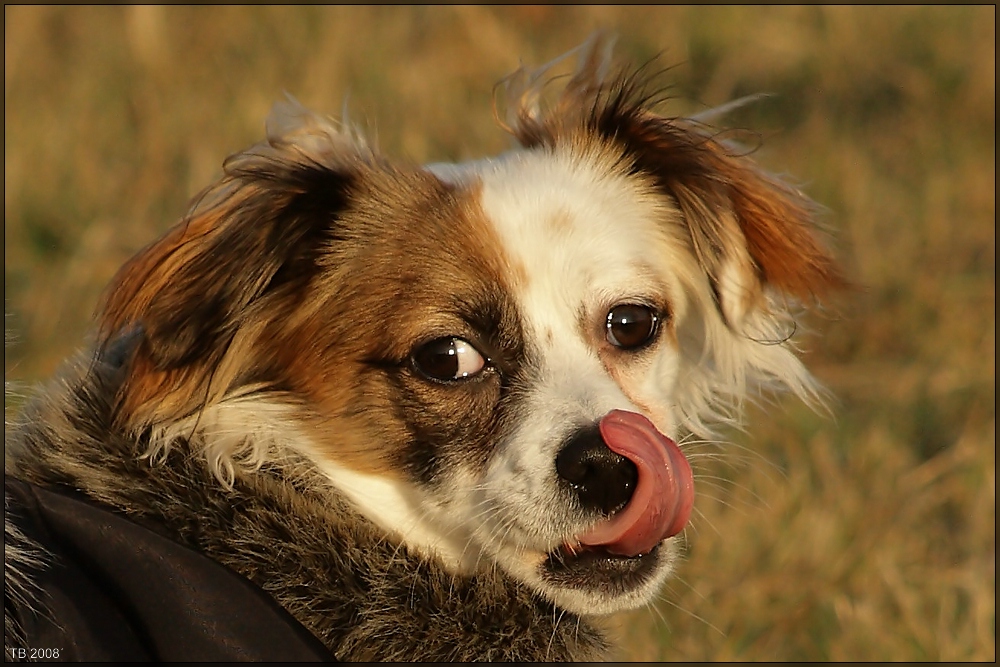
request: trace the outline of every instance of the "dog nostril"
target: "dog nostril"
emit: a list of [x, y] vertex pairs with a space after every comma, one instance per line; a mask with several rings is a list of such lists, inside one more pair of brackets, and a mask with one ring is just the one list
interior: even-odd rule
[[621, 509], [627, 504], [635, 489], [639, 472], [633, 462], [609, 449], [602, 439], [598, 426], [594, 424], [580, 429], [570, 436], [556, 457], [557, 474], [570, 484], [584, 508], [599, 510], [606, 514], [611, 514]]

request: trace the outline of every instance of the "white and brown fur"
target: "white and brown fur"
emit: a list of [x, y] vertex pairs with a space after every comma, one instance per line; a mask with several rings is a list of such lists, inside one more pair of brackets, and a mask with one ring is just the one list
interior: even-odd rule
[[[507, 127], [519, 145], [503, 156], [468, 164], [420, 166], [388, 159], [352, 131], [289, 102], [275, 108], [265, 142], [227, 160], [224, 177], [200, 196], [181, 223], [126, 264], [109, 287], [95, 346], [24, 410], [7, 438], [6, 472], [40, 485], [66, 484], [142, 523], [147, 522], [259, 584], [342, 659], [498, 660], [601, 659], [609, 646], [591, 616], [648, 604], [673, 568], [677, 539], [668, 539], [639, 566], [605, 572], [600, 564], [555, 574], [546, 564], [550, 555], [596, 519], [559, 486], [552, 462], [560, 443], [575, 429], [617, 408], [642, 413], [670, 438], [708, 437], [713, 424], [738, 418], [740, 404], [755, 386], [784, 386], [811, 401], [815, 387], [790, 345], [793, 310], [841, 284], [837, 267], [812, 230], [812, 206], [805, 196], [718, 141], [699, 123], [657, 114], [657, 95], [635, 71], [608, 75], [607, 45], [599, 38], [579, 50], [578, 68], [552, 100], [543, 95], [551, 69], [520, 70], [506, 81]], [[482, 355], [485, 367], [463, 382], [434, 382], [415, 371], [412, 356], [421, 345], [446, 336], [469, 341]], [[620, 302], [654, 307], [662, 320], [656, 340], [636, 352], [617, 349], [605, 339], [607, 310]], [[18, 569], [7, 554], [8, 588]]]

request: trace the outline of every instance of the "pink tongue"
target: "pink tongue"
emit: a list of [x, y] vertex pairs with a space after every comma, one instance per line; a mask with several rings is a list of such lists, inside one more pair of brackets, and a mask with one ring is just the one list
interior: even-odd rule
[[611, 450], [631, 460], [638, 468], [638, 481], [632, 497], [626, 507], [614, 516], [578, 538], [581, 544], [592, 546], [600, 546], [617, 555], [632, 556], [647, 553], [663, 540], [680, 532], [689, 518], [694, 499], [694, 484], [690, 465], [674, 441], [660, 433], [650, 421], [640, 414], [615, 409], [603, 417], [599, 426], [604, 441]]

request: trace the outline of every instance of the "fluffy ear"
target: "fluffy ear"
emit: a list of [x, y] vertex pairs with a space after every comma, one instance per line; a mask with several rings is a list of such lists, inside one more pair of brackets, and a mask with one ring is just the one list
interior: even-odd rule
[[279, 107], [269, 120], [268, 141], [226, 161], [224, 178], [199, 198], [188, 217], [163, 237], [139, 253], [121, 269], [107, 290], [100, 328], [102, 347], [126, 329], [141, 329], [143, 338], [135, 351], [124, 390], [122, 412], [129, 417], [156, 396], [163, 402], [154, 411], [184, 413], [196, 398], [204, 401], [212, 376], [241, 333], [264, 326], [262, 312], [281, 314], [280, 304], [287, 303], [289, 295], [302, 293], [318, 271], [317, 260], [323, 249], [336, 237], [338, 214], [347, 206], [366, 148], [325, 121], [312, 116], [294, 104]]
[[804, 300], [821, 296], [845, 284], [837, 263], [821, 241], [814, 226], [814, 205], [804, 194], [758, 168], [749, 158], [738, 156], [696, 127], [639, 109], [618, 107], [615, 103], [605, 109], [594, 125], [624, 146], [633, 163], [633, 169], [651, 175], [661, 189], [670, 194], [682, 212], [694, 250], [707, 273], [720, 308], [730, 326], [739, 328], [746, 314], [758, 304], [764, 287]]
[[764, 286], [801, 299], [818, 296], [845, 284], [840, 269], [813, 229], [813, 205], [805, 195], [757, 167], [749, 158], [738, 156], [693, 121], [663, 117], [652, 110], [664, 95], [648, 89], [641, 72], [609, 76], [611, 45], [607, 35], [599, 34], [578, 49], [578, 66], [547, 113], [541, 112], [541, 90], [551, 76], [550, 69], [566, 56], [533, 71], [519, 70], [507, 80], [505, 89], [512, 106], [508, 109], [506, 126], [523, 146], [571, 144], [596, 136], [622, 152], [620, 162], [630, 173], [647, 175], [678, 204], [687, 227], [693, 249], [707, 273], [720, 308], [728, 324], [738, 329], [746, 314], [762, 299]]

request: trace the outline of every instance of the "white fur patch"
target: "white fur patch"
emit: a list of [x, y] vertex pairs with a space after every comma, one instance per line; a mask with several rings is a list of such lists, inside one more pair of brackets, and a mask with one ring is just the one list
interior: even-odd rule
[[481, 561], [482, 555], [471, 538], [469, 524], [456, 519], [456, 515], [441, 508], [413, 484], [376, 475], [362, 473], [337, 464], [325, 458], [317, 458], [316, 462], [337, 488], [344, 493], [367, 518], [375, 523], [389, 535], [426, 557], [435, 558], [446, 567], [456, 573], [472, 573]]
[[669, 396], [649, 392], [673, 386], [671, 380], [662, 376], [676, 371], [668, 361], [677, 351], [659, 348], [669, 363], [658, 363], [656, 382], [630, 385], [616, 380], [602, 352], [607, 312], [620, 303], [667, 304], [670, 318], [682, 317], [686, 309], [685, 274], [693, 271], [678, 249], [680, 241], [671, 237], [670, 221], [676, 222], [678, 213], [639, 180], [616, 174], [597, 153], [560, 151], [552, 153], [534, 152], [513, 157], [483, 174], [482, 207], [503, 240], [505, 252], [524, 269], [527, 278], [518, 285], [516, 299], [525, 322], [527, 344], [536, 351], [537, 362], [542, 365], [538, 393], [546, 394], [540, 414], [553, 413], [578, 424], [597, 419], [613, 409], [636, 410], [642, 405], [662, 407], [650, 415], [661, 430], [671, 434], [678, 424], [666, 408]]
[[279, 459], [283, 448], [303, 443], [306, 439], [297, 426], [292, 405], [273, 398], [263, 398], [248, 389], [244, 392], [228, 397], [183, 420], [154, 426], [150, 439], [150, 447], [144, 456], [155, 462], [166, 458], [178, 439], [188, 439], [201, 444], [203, 454], [211, 471], [225, 487], [231, 488], [238, 470], [254, 471], [260, 468], [266, 461]]

